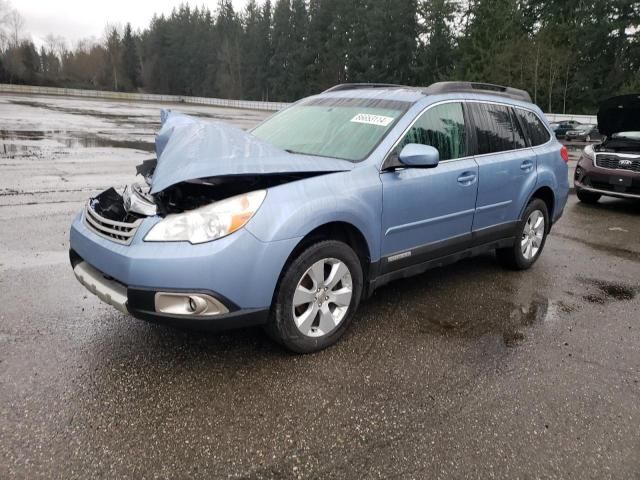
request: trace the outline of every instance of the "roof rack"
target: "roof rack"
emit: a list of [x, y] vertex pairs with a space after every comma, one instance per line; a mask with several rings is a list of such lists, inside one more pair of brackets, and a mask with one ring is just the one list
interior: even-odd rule
[[426, 94], [461, 93], [484, 93], [506, 97], [513, 99], [531, 103], [532, 100], [528, 92], [524, 90], [486, 83], [462, 81], [452, 81], [448, 82], [437, 82], [421, 90]]
[[530, 103], [532, 102], [531, 96], [524, 90], [486, 83], [463, 81], [448, 81], [431, 84], [427, 87], [414, 87], [396, 84], [380, 83], [347, 83], [335, 85], [322, 93], [360, 89], [393, 88], [402, 88], [416, 90], [428, 95], [451, 93], [485, 93], [505, 97]]
[[369, 89], [382, 88], [412, 88], [405, 86], [396, 84], [378, 83], [346, 83], [336, 85], [324, 91], [323, 93], [339, 91], [359, 89], [364, 89], [371, 88]]

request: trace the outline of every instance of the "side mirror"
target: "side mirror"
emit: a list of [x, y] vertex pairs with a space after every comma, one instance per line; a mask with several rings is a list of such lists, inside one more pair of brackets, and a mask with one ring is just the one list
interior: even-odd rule
[[410, 143], [404, 146], [399, 155], [398, 158], [401, 164], [408, 167], [421, 168], [433, 168], [437, 166], [439, 162], [439, 153], [437, 149], [432, 146], [427, 145]]

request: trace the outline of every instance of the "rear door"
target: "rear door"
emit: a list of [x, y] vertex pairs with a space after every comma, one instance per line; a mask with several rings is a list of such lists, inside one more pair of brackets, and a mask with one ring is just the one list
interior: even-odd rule
[[535, 187], [536, 177], [536, 154], [528, 145], [511, 105], [469, 101], [466, 105], [475, 140], [475, 158], [479, 169], [478, 194], [475, 214], [472, 229], [477, 243], [511, 235], [511, 230], [520, 217], [523, 204]]
[[440, 152], [440, 164], [434, 168], [406, 168], [383, 170], [380, 175], [383, 187], [382, 242], [382, 273], [449, 254], [467, 246], [470, 238], [476, 199], [478, 166], [469, 151], [462, 102], [449, 102], [431, 106], [421, 114], [400, 140], [388, 157], [396, 156], [407, 143], [416, 143], [434, 146]]

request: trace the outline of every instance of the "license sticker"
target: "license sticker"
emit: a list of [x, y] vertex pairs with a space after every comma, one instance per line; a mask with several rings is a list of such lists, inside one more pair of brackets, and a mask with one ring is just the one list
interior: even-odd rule
[[359, 113], [349, 121], [356, 123], [361, 123], [385, 127], [392, 123], [394, 119], [390, 117], [379, 115]]

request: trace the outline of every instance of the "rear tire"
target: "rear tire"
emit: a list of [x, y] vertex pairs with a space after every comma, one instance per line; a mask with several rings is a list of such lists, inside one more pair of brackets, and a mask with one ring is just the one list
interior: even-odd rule
[[537, 260], [542, 252], [545, 244], [550, 224], [548, 210], [546, 204], [543, 200], [536, 198], [531, 201], [527, 206], [518, 227], [516, 238], [513, 246], [496, 250], [496, 254], [499, 262], [506, 267], [515, 270], [522, 270], [530, 268]]
[[589, 204], [596, 204], [599, 200], [601, 198], [601, 194], [584, 190], [578, 189], [576, 192], [577, 197], [581, 202]]
[[350, 324], [360, 301], [363, 289], [363, 274], [360, 260], [355, 252], [346, 244], [335, 240], [327, 240], [312, 245], [306, 249], [286, 267], [280, 281], [266, 331], [269, 336], [289, 350], [298, 353], [312, 353], [323, 349], [335, 343], [344, 333]]

